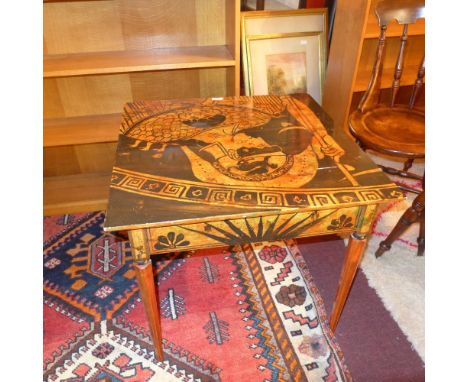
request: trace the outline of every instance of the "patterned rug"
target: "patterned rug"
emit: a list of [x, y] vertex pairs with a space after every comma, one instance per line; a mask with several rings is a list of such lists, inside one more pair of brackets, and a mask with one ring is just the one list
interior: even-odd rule
[[44, 380], [76, 382], [87, 381], [113, 382], [174, 381], [265, 381], [352, 381], [349, 372], [343, 361], [343, 355], [328, 327], [321, 297], [294, 242], [274, 242], [177, 254], [159, 258], [152, 263], [158, 274], [159, 295], [162, 314], [162, 329], [165, 362], [156, 362], [132, 266], [129, 245], [125, 236], [102, 232], [103, 212], [44, 217]]
[[[419, 234], [419, 223], [413, 224], [392, 244], [392, 248], [379, 258], [375, 259], [375, 253], [379, 246], [380, 242], [386, 238], [402, 215], [415, 199], [416, 195], [412, 193], [407, 193], [407, 200], [389, 204], [380, 209], [376, 217], [366, 251], [364, 255], [361, 267], [368, 280], [370, 286], [375, 289], [378, 295], [393, 318], [397, 323], [421, 358], [425, 360], [425, 256], [421, 257], [416, 256], [417, 252], [417, 238]], [[403, 168], [402, 163], [390, 158], [368, 153], [376, 163], [397, 168]], [[390, 176], [392, 180], [416, 189], [422, 189], [421, 181]], [[410, 171], [422, 176], [424, 172], [424, 161], [418, 160], [413, 165]]]

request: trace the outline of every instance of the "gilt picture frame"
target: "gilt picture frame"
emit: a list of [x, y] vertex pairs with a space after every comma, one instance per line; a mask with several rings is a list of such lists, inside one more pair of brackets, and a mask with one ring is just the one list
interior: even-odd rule
[[317, 102], [321, 104], [326, 69], [327, 45], [327, 8], [321, 9], [307, 9], [284, 11], [270, 11], [244, 12], [241, 16], [241, 21], [244, 94], [249, 95], [267, 95], [292, 94], [300, 92], [309, 93]]
[[319, 104], [322, 99], [324, 79], [325, 75], [324, 62], [323, 32], [301, 32], [297, 33], [291, 33], [255, 36], [250, 36], [246, 39], [247, 49], [247, 72], [246, 95], [282, 95], [300, 93], [309, 93]]

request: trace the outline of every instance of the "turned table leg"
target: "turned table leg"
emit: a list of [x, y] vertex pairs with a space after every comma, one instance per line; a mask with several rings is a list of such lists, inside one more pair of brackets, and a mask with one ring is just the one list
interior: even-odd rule
[[155, 348], [156, 358], [162, 362], [164, 358], [162, 346], [162, 340], [160, 318], [160, 313], [158, 304], [157, 287], [154, 278], [146, 234], [145, 229], [129, 231], [129, 237], [131, 244], [132, 252], [138, 284], [140, 289], [140, 295], [143, 302], [147, 318], [150, 328], [152, 340]]
[[[390, 249], [392, 244], [397, 238], [401, 236], [406, 229], [412, 224], [417, 221], [424, 212], [425, 204], [425, 195], [424, 191], [418, 195], [413, 202], [411, 207], [406, 210], [399, 220], [396, 225], [393, 229], [389, 234], [386, 239], [381, 242], [378, 249], [375, 254], [376, 257], [380, 257], [382, 254]], [[424, 224], [422, 228], [424, 230]]]
[[419, 237], [417, 238], [418, 248], [417, 252], [417, 256], [422, 256], [424, 255], [425, 247], [425, 210], [422, 210], [420, 214], [420, 224]]
[[346, 301], [353, 281], [365, 248], [367, 240], [366, 235], [354, 232], [350, 237], [340, 278], [337, 292], [330, 320], [330, 327], [332, 331], [335, 331], [337, 325]]

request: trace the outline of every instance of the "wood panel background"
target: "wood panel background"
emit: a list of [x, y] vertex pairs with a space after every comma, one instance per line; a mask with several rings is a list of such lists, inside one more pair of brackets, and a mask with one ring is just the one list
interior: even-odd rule
[[[73, 1], [45, 2], [43, 7], [44, 75], [43, 87], [44, 107], [44, 149], [45, 205], [49, 205], [49, 211], [67, 211], [51, 207], [51, 202], [46, 200], [51, 194], [57, 205], [66, 206], [66, 201], [61, 201], [59, 194], [52, 191], [55, 184], [63, 189], [65, 183], [52, 177], [69, 177], [73, 175], [80, 189], [98, 187], [103, 187], [103, 176], [111, 172], [117, 139], [119, 117], [125, 103], [145, 99], [163, 99], [197, 97], [218, 97], [240, 94], [239, 0], [104, 0], [100, 1]], [[118, 61], [115, 68], [109, 68], [108, 74], [95, 74], [105, 57], [119, 52], [125, 53], [114, 57], [129, 57], [140, 55], [147, 64], [151, 64], [152, 58], [158, 56], [156, 49], [169, 49], [165, 54], [172, 70], [146, 70], [145, 65], [130, 68], [124, 65], [125, 71], [119, 72]], [[79, 72], [77, 63], [83, 62], [90, 73]], [[86, 203], [81, 205], [76, 198], [71, 209], [84, 208]], [[96, 190], [96, 194], [102, 200], [103, 190]], [[92, 189], [86, 199], [92, 200]], [[47, 72], [54, 62], [54, 70]], [[212, 52], [221, 52], [213, 57]]]
[[234, 2], [227, 0], [120, 0], [104, 1], [64, 2], [44, 4], [44, 28], [45, 54], [53, 54], [129, 50], [214, 45], [226, 45], [226, 5]]

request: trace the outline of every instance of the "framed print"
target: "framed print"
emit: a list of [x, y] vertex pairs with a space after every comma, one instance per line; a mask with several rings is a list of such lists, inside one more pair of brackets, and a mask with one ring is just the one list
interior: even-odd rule
[[276, 95], [296, 93], [302, 93], [307, 91], [307, 85], [306, 52], [291, 52], [289, 53], [275, 53], [266, 55], [265, 58], [268, 90], [268, 94], [272, 94]]
[[322, 97], [322, 90], [325, 72], [324, 67], [325, 63], [324, 38], [324, 32], [300, 32], [293, 33], [253, 36], [247, 37], [246, 42], [248, 80], [245, 84], [245, 91], [247, 95], [278, 95], [300, 93], [308, 93], [320, 104]]
[[321, 9], [306, 9], [283, 11], [269, 11], [243, 12], [241, 16], [241, 22], [244, 88], [246, 95], [287, 94], [302, 92], [309, 93], [317, 102], [321, 103], [327, 53], [327, 8]]

